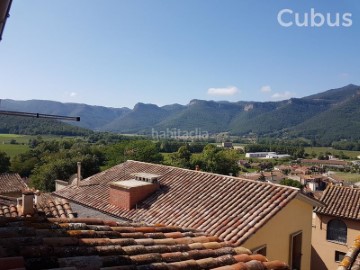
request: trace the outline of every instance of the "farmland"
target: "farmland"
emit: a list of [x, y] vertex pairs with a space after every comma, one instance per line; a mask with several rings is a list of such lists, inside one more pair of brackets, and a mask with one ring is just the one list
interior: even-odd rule
[[4, 152], [10, 157], [14, 157], [14, 156], [25, 152], [29, 149], [28, 142], [30, 138], [35, 137], [35, 136], [22, 135], [10, 134], [0, 134], [0, 152]]
[[328, 152], [335, 156], [336, 155], [341, 155], [342, 152], [343, 154], [351, 159], [357, 159], [357, 155], [358, 157], [360, 155], [360, 151], [356, 151], [340, 150], [335, 149], [331, 147], [305, 147], [305, 152], [310, 155], [315, 154], [316, 156], [314, 157], [317, 157], [320, 153], [324, 154]]
[[[26, 152], [29, 148], [29, 140], [38, 138], [38, 136], [30, 135], [5, 134], [0, 134], [0, 152], [4, 152], [11, 158], [19, 154]], [[60, 136], [46, 135], [41, 137], [44, 141], [51, 140], [58, 140], [66, 138], [78, 138], [76, 137], [66, 137]]]

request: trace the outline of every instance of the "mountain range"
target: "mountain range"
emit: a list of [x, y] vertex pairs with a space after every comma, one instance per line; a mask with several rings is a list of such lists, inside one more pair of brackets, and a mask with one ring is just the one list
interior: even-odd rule
[[303, 137], [326, 141], [330, 141], [345, 139], [360, 139], [360, 86], [351, 84], [340, 88], [333, 89], [313, 95], [301, 98], [293, 98], [286, 100], [274, 102], [261, 102], [241, 101], [237, 102], [192, 100], [186, 105], [175, 104], [162, 106], [151, 104], [137, 103], [133, 109], [125, 108], [113, 108], [73, 103], [63, 103], [52, 101], [40, 100], [18, 101], [7, 99], [2, 100], [0, 110], [9, 110], [81, 117], [81, 122], [70, 123], [81, 127], [93, 130], [137, 134], [151, 134], [154, 130], [158, 132], [174, 129], [190, 132], [198, 128], [211, 134], [223, 132], [241, 136], [251, 134], [259, 136]]

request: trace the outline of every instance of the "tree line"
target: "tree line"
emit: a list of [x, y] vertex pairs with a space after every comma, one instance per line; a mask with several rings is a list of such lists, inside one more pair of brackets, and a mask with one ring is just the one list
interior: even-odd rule
[[[30, 186], [43, 191], [55, 191], [55, 180], [68, 180], [77, 170], [77, 162], [81, 162], [82, 166], [82, 177], [85, 178], [130, 159], [146, 162], [162, 164], [192, 169], [199, 168], [205, 171], [224, 174], [236, 174], [239, 170], [238, 162], [239, 158], [239, 153], [234, 150], [226, 150], [211, 144], [206, 145], [202, 144], [181, 142], [183, 143], [160, 141], [156, 142], [138, 137], [126, 138], [121, 136], [115, 137], [106, 134], [97, 138], [44, 140], [39, 135], [37, 138], [28, 140], [29, 150], [10, 159], [5, 152], [0, 152], [0, 173], [9, 172], [18, 173], [23, 177], [28, 177], [30, 180]], [[173, 149], [178, 146], [177, 151], [168, 154], [169, 158], [165, 160], [162, 151]]]

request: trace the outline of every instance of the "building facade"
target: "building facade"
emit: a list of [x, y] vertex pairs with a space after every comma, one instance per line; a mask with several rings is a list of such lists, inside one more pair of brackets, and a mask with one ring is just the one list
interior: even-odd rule
[[360, 189], [338, 186], [328, 186], [320, 200], [326, 205], [326, 207], [320, 208], [315, 208], [313, 219], [312, 232], [312, 269], [316, 270], [335, 269], [342, 260], [353, 243], [353, 241], [360, 233]]

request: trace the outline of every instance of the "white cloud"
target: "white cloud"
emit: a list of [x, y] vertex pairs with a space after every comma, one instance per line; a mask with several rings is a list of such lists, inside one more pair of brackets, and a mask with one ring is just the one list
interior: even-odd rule
[[272, 96], [273, 99], [278, 100], [282, 100], [291, 99], [289, 98], [294, 97], [294, 94], [288, 91], [286, 91], [282, 93], [274, 93]]
[[268, 93], [272, 91], [271, 87], [268, 85], [264, 85], [266, 86], [262, 86], [260, 90], [260, 91], [264, 93]]
[[77, 96], [77, 93], [76, 92], [72, 92], [68, 95], [71, 97], [73, 97]]
[[220, 88], [209, 88], [207, 92], [207, 94], [211, 95], [220, 96], [231, 96], [239, 92], [239, 89], [237, 87], [233, 86], [228, 86], [230, 87]]
[[349, 79], [350, 78], [350, 74], [345, 72], [344, 73], [340, 73], [338, 76], [342, 79]]

